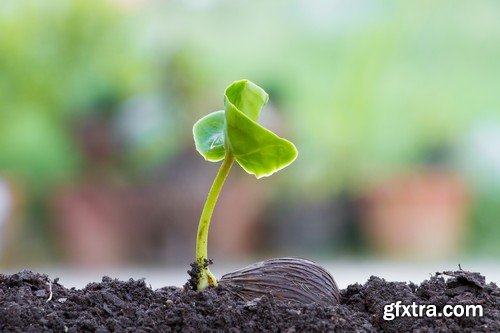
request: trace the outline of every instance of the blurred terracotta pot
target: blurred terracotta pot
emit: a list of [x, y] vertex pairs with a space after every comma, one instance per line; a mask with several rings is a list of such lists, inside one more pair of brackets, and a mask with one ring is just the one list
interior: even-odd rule
[[376, 250], [381, 254], [392, 257], [429, 259], [448, 257], [458, 252], [462, 243], [466, 229], [465, 221], [467, 212], [468, 200], [466, 188], [459, 176], [449, 172], [426, 170], [426, 171], [407, 174], [391, 179], [376, 186], [364, 195], [363, 199], [364, 205], [362, 211], [363, 221], [362, 225], [365, 235]]
[[117, 266], [123, 264], [127, 261], [130, 250], [130, 244], [127, 219], [130, 214], [123, 202], [123, 193], [104, 181], [100, 182], [95, 181], [81, 184], [60, 189], [53, 198], [53, 209], [56, 240], [59, 244], [65, 260], [71, 265], [92, 267], [103, 266]]

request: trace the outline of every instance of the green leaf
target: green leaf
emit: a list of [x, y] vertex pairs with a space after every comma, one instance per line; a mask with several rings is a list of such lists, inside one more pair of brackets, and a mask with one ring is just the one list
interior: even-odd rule
[[247, 80], [240, 80], [233, 83], [226, 89], [224, 97], [225, 110], [212, 113], [199, 120], [193, 127], [196, 148], [205, 159], [211, 161], [221, 161], [227, 153], [231, 154], [244, 170], [258, 178], [268, 176], [292, 163], [297, 158], [297, 150], [291, 142], [280, 137], [257, 123], [261, 110], [268, 100], [268, 95], [262, 88]]
[[231, 104], [226, 110], [226, 138], [228, 147], [236, 160], [244, 170], [258, 178], [268, 176], [282, 169], [292, 163], [297, 158], [297, 151], [294, 145], [290, 142], [277, 136], [277, 135], [253, 121], [237, 109]]
[[193, 125], [193, 134], [197, 151], [208, 161], [216, 162], [221, 160], [225, 157], [224, 138], [224, 125], [225, 119], [223, 110], [211, 113], [202, 118]]
[[254, 121], [257, 121], [262, 107], [267, 103], [269, 96], [262, 88], [247, 80], [236, 81], [225, 89], [225, 109], [230, 104], [234, 105], [237, 109]]
[[262, 88], [247, 80], [241, 80], [233, 83], [226, 89], [225, 96], [225, 116], [226, 120], [225, 129], [226, 149], [229, 149], [236, 160], [248, 173], [253, 174], [258, 178], [268, 176], [292, 163], [297, 156], [297, 151], [295, 147], [291, 142], [279, 137], [275, 134], [257, 123], [258, 118], [263, 105], [267, 103], [268, 99], [268, 95]]

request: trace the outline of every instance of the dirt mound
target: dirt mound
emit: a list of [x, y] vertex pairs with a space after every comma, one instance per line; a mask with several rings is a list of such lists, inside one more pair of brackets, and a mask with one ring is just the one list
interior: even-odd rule
[[[91, 283], [83, 289], [66, 289], [56, 281], [50, 281], [47, 276], [25, 271], [11, 275], [0, 275], [0, 332], [45, 332], [49, 331], [64, 332], [167, 332], [171, 331], [194, 332], [217, 331], [278, 331], [282, 332], [325, 331], [352, 331], [365, 332], [382, 331], [395, 332], [416, 330], [465, 332], [469, 331], [500, 332], [500, 290], [494, 283], [486, 284], [480, 274], [462, 271], [439, 273], [419, 285], [385, 281], [377, 277], [371, 277], [364, 285], [356, 284], [341, 291], [341, 304], [333, 306], [308, 305], [304, 306], [279, 303], [269, 295], [252, 301], [240, 301], [232, 291], [221, 287], [207, 290], [201, 293], [172, 287], [153, 290], [142, 280], [119, 281], [104, 276], [101, 283]], [[398, 300], [407, 305], [413, 302], [420, 305], [434, 304], [440, 312], [445, 305], [482, 305], [484, 313], [483, 317], [397, 317], [393, 320], [384, 320], [384, 306]]]

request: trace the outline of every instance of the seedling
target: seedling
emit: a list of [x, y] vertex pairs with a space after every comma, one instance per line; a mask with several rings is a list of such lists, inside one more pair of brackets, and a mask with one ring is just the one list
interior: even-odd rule
[[291, 164], [297, 157], [297, 149], [291, 142], [278, 136], [258, 123], [258, 119], [262, 108], [268, 102], [268, 95], [262, 88], [247, 80], [242, 80], [234, 82], [226, 88], [224, 96], [224, 110], [216, 111], [200, 119], [193, 127], [193, 133], [197, 151], [208, 161], [213, 162], [223, 161], [211, 187], [201, 214], [197, 234], [195, 263], [198, 269], [198, 276], [196, 288], [199, 292], [209, 286], [217, 286], [217, 280], [208, 267], [207, 242], [211, 218], [218, 196], [232, 166], [235, 160], [247, 173], [254, 175], [258, 178], [269, 176]]

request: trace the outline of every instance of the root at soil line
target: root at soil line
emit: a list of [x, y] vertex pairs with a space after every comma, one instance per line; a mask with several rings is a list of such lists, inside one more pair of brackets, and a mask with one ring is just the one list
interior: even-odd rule
[[213, 264], [213, 260], [209, 259], [205, 259], [203, 267], [199, 267], [201, 266], [196, 262], [190, 263], [191, 269], [187, 271], [187, 272], [190, 277], [184, 286], [184, 289], [188, 289], [196, 291], [200, 277], [200, 274], [202, 270]]

